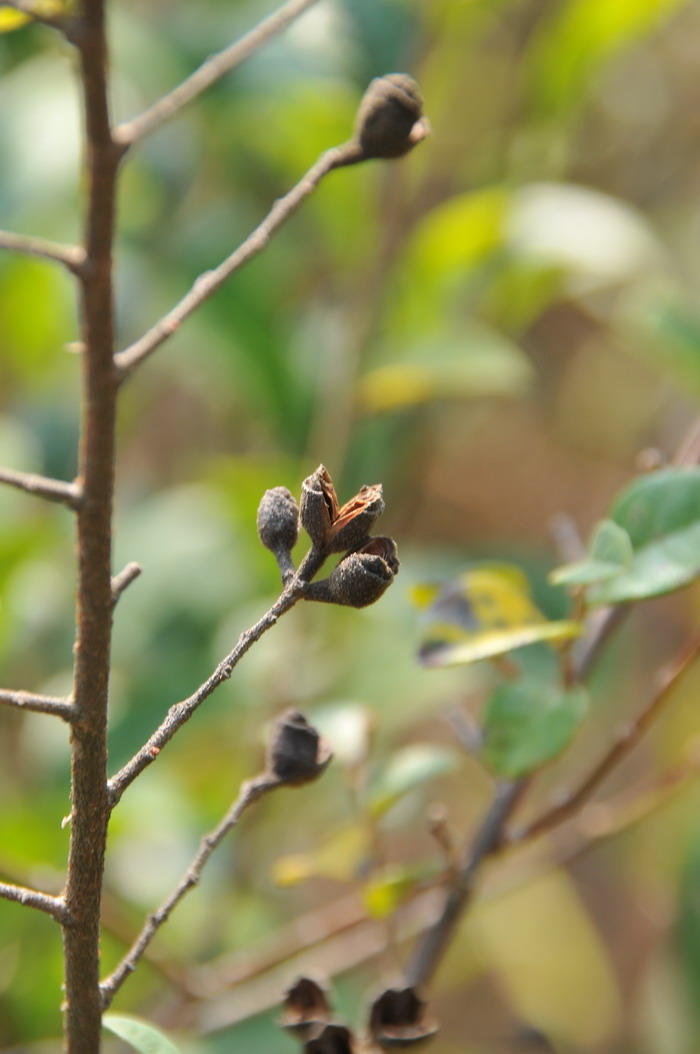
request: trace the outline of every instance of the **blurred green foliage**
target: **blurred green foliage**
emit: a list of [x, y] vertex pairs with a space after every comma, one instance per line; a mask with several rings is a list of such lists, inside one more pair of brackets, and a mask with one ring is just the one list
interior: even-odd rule
[[[385, 599], [363, 612], [300, 605], [269, 634], [129, 791], [113, 817], [105, 897], [105, 972], [183, 872], [200, 838], [261, 763], [266, 724], [286, 705], [340, 730], [336, 761], [320, 785], [269, 797], [214, 857], [201, 887], [179, 908], [115, 1006], [162, 1024], [185, 1054], [293, 1049], [266, 1015], [298, 965], [233, 986], [230, 980], [292, 921], [356, 891], [378, 918], [444, 863], [425, 825], [425, 805], [440, 797], [458, 838], [473, 828], [490, 794], [489, 777], [466, 757], [454, 773], [455, 742], [443, 714], [458, 699], [481, 705], [496, 683], [489, 665], [427, 670], [416, 665], [420, 632], [410, 586], [451, 579], [478, 558], [513, 559], [527, 572], [546, 617], [567, 617], [563, 591], [546, 584], [547, 571], [563, 561], [549, 534], [552, 517], [565, 511], [586, 538], [632, 474], [641, 447], [673, 455], [697, 411], [700, 388], [697, 222], [699, 6], [687, 0], [322, 0], [290, 29], [132, 152], [121, 185], [115, 271], [120, 347], [125, 347], [237, 244], [326, 147], [349, 138], [356, 104], [370, 77], [408, 69], [420, 82], [434, 136], [403, 161], [333, 173], [256, 261], [235, 277], [127, 384], [120, 415], [115, 570], [134, 559], [145, 569], [116, 609], [109, 764], [115, 769], [137, 749], [174, 702], [189, 695], [277, 594], [277, 569], [255, 535], [255, 509], [267, 486], [298, 486], [320, 461], [330, 467], [342, 502], [363, 483], [384, 482], [382, 530], [398, 539], [402, 572]], [[434, 1012], [444, 1023], [435, 1054], [514, 1050], [520, 1026], [541, 1027], [562, 1050], [692, 1054], [700, 1040], [697, 1001], [697, 790], [691, 788], [648, 821], [539, 884], [514, 867], [515, 894], [496, 892], [464, 929], [436, 984]], [[70, 478], [75, 471], [79, 416], [78, 332], [72, 283], [52, 264], [0, 254], [0, 465]], [[70, 52], [45, 27], [30, 25], [0, 37], [0, 227], [57, 239], [80, 239], [80, 101]], [[0, 684], [60, 694], [70, 686], [74, 577], [70, 514], [4, 488], [0, 493]], [[60, 890], [67, 846], [68, 758], [65, 729], [48, 717], [0, 711], [0, 874], [10, 880]], [[110, 13], [115, 118], [131, 117], [272, 8], [265, 0], [112, 1]], [[598, 757], [616, 720], [627, 719], [647, 696], [650, 676], [698, 619], [696, 588], [640, 606], [595, 677], [591, 714], [575, 750], [544, 775], [531, 809]], [[57, 928], [42, 916], [0, 900], [0, 1047], [54, 1052], [60, 1027], [60, 951]], [[700, 681], [687, 681], [660, 732], [643, 745], [624, 771], [630, 780], [650, 783], [679, 764], [698, 727], [687, 706]], [[279, 859], [317, 855], [327, 835], [360, 830], [335, 857], [343, 879], [315, 871], [303, 884], [276, 886]], [[337, 1005], [350, 1020], [360, 1021], [385, 964], [373, 961], [340, 977]], [[545, 846], [534, 870], [552, 867]]]

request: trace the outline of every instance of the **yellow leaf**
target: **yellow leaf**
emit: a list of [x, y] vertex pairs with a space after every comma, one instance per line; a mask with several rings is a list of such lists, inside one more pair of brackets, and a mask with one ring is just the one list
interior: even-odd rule
[[486, 969], [494, 973], [506, 991], [518, 1015], [557, 1041], [575, 1045], [577, 1050], [609, 1041], [615, 1030], [620, 1012], [619, 994], [606, 950], [571, 880], [562, 871], [555, 871], [477, 909], [468, 925], [482, 955]]
[[0, 33], [6, 33], [11, 32], [25, 25], [32, 20], [30, 16], [22, 12], [9, 9], [0, 9]]
[[487, 564], [470, 568], [440, 590], [426, 612], [427, 629], [421, 643], [420, 658], [425, 665], [440, 666], [463, 664], [507, 653], [511, 650], [541, 641], [553, 642], [568, 639], [580, 634], [581, 626], [572, 620], [548, 622], [531, 599], [528, 581], [518, 566], [505, 564]]
[[343, 828], [332, 835], [318, 847], [307, 853], [291, 854], [281, 857], [274, 863], [272, 871], [274, 881], [280, 886], [291, 886], [302, 882], [311, 877], [323, 877], [346, 883], [356, 878], [358, 869], [368, 853], [369, 839], [367, 830], [363, 827], [355, 825]]

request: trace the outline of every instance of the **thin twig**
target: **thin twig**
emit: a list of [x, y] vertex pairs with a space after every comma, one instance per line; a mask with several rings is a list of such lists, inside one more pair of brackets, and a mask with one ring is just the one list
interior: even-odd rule
[[178, 884], [156, 912], [149, 916], [140, 934], [115, 970], [101, 984], [103, 1007], [107, 1008], [126, 979], [133, 971], [160, 927], [165, 923], [174, 908], [192, 888], [198, 884], [204, 867], [209, 858], [228, 832], [236, 825], [247, 808], [265, 794], [285, 784], [280, 779], [267, 773], [244, 783], [238, 797], [222, 820], [214, 830], [202, 838], [198, 851], [189, 867]]
[[70, 483], [32, 473], [17, 471], [5, 468], [0, 468], [0, 482], [47, 500], [64, 504], [73, 509], [78, 509], [82, 500], [82, 491], [78, 483]]
[[85, 253], [81, 247], [71, 245], [56, 243], [37, 237], [18, 234], [11, 232], [0, 230], [0, 250], [4, 250], [44, 258], [62, 264], [75, 274], [79, 276], [85, 261]]
[[235, 272], [264, 249], [273, 233], [294, 213], [306, 197], [310, 195], [324, 176], [336, 168], [359, 162], [364, 158], [356, 144], [349, 143], [326, 151], [293, 188], [283, 197], [277, 200], [265, 218], [240, 246], [213, 270], [205, 272], [198, 277], [188, 293], [144, 335], [130, 346], [115, 355], [115, 364], [120, 377], [124, 379], [179, 329], [180, 325], [210, 297]]
[[77, 712], [72, 702], [68, 699], [41, 695], [23, 691], [0, 689], [0, 703], [20, 709], [39, 713], [52, 714], [69, 722], [76, 717]]
[[55, 919], [63, 923], [67, 922], [69, 918], [64, 899], [59, 897], [18, 885], [0, 882], [0, 898], [16, 902], [24, 906], [31, 907], [51, 915]]
[[217, 81], [239, 65], [273, 37], [282, 31], [295, 19], [318, 0], [290, 0], [270, 16], [263, 20], [247, 34], [221, 51], [209, 57], [194, 73], [137, 117], [116, 127], [114, 131], [114, 140], [126, 149], [168, 120]]
[[567, 820], [589, 799], [598, 787], [634, 747], [662, 712], [672, 692], [689, 668], [700, 650], [700, 634], [690, 644], [685, 646], [680, 654], [669, 667], [661, 671], [657, 690], [650, 701], [628, 728], [615, 739], [605, 754], [578, 788], [529, 824], [505, 836], [505, 843], [515, 845], [529, 841]]
[[188, 720], [205, 699], [209, 697], [217, 687], [230, 678], [234, 668], [254, 643], [302, 598], [306, 581], [314, 575], [315, 550], [311, 550], [302, 563], [297, 573], [272, 606], [253, 627], [242, 633], [233, 649], [219, 664], [207, 680], [201, 684], [193, 694], [170, 708], [165, 719], [143, 746], [108, 782], [108, 790], [112, 809], [116, 805], [125, 790], [159, 754], [161, 750]]
[[112, 577], [111, 584], [113, 605], [116, 604], [122, 594], [134, 580], [140, 576], [142, 572], [142, 567], [135, 562], [130, 562], [116, 575]]

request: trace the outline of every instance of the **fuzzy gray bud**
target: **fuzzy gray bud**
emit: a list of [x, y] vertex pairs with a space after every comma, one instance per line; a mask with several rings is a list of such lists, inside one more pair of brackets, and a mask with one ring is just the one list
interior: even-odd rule
[[257, 515], [257, 528], [261, 542], [275, 554], [291, 552], [297, 542], [299, 529], [299, 510], [292, 494], [286, 487], [280, 486], [265, 491], [259, 505]]

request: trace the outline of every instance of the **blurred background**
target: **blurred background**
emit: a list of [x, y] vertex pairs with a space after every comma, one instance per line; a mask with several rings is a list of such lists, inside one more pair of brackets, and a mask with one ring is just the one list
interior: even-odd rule
[[[342, 503], [364, 483], [383, 482], [387, 507], [378, 527], [398, 540], [402, 571], [386, 598], [365, 612], [299, 605], [266, 637], [125, 796], [113, 818], [105, 900], [104, 967], [111, 968], [248, 777], [261, 766], [266, 728], [285, 706], [298, 706], [332, 739], [338, 757], [320, 784], [271, 796], [248, 815], [211, 862], [202, 885], [182, 904], [114, 1005], [168, 1028], [185, 1054], [296, 1049], [275, 1024], [281, 991], [302, 969], [334, 974], [337, 1012], [361, 1026], [371, 991], [395, 976], [404, 926], [420, 928], [420, 910], [392, 922], [391, 909], [405, 897], [415, 906], [444, 863], [426, 822], [426, 806], [441, 801], [460, 845], [490, 799], [490, 778], [460, 747], [445, 714], [466, 699], [476, 706], [492, 675], [488, 669], [424, 670], [416, 662], [421, 619], [410, 598], [415, 583], [446, 581], [476, 558], [512, 559], [527, 571], [539, 603], [551, 617], [568, 611], [564, 591], [547, 585], [547, 572], [562, 561], [552, 524], [564, 513], [585, 540], [622, 485], [645, 465], [673, 458], [693, 422], [700, 396], [700, 105], [700, 6], [690, 0], [321, 0], [288, 30], [133, 151], [122, 173], [116, 265], [119, 348], [126, 346], [237, 245], [325, 148], [349, 138], [359, 97], [372, 77], [401, 69], [418, 78], [434, 134], [401, 162], [371, 163], [332, 174], [258, 258], [230, 281], [127, 383], [120, 412], [115, 570], [135, 559], [145, 572], [121, 599], [116, 616], [110, 750], [112, 772], [131, 756], [175, 702], [189, 695], [278, 594], [277, 568], [255, 536], [255, 508], [265, 488], [282, 484], [295, 492], [321, 461], [329, 468]], [[431, 1010], [443, 1023], [435, 1054], [499, 1054], [510, 1051], [693, 1054], [700, 1042], [700, 792], [691, 785], [611, 840], [555, 839], [488, 871], [481, 899], [436, 979]], [[72, 478], [80, 417], [75, 292], [67, 274], [41, 260], [0, 254], [0, 464]], [[49, 30], [32, 25], [0, 37], [0, 227], [58, 240], [79, 241], [81, 229], [80, 114], [72, 54]], [[55, 694], [69, 691], [75, 584], [70, 514], [6, 488], [0, 491], [0, 684]], [[60, 721], [0, 711], [0, 872], [3, 878], [60, 891], [67, 847], [68, 747]], [[270, 0], [113, 1], [111, 11], [114, 117], [130, 118], [273, 9]], [[593, 716], [573, 751], [544, 774], [524, 813], [580, 779], [619, 725], [648, 699], [653, 671], [673, 654], [698, 618], [698, 588], [635, 609], [595, 670]], [[44, 916], [0, 900], [0, 1047], [25, 1051], [59, 1050], [61, 954], [57, 928]], [[674, 695], [663, 721], [608, 785], [609, 794], [677, 771], [697, 741], [698, 672]], [[304, 959], [286, 958], [326, 933], [336, 934]], [[369, 912], [370, 930], [350, 925]]]

